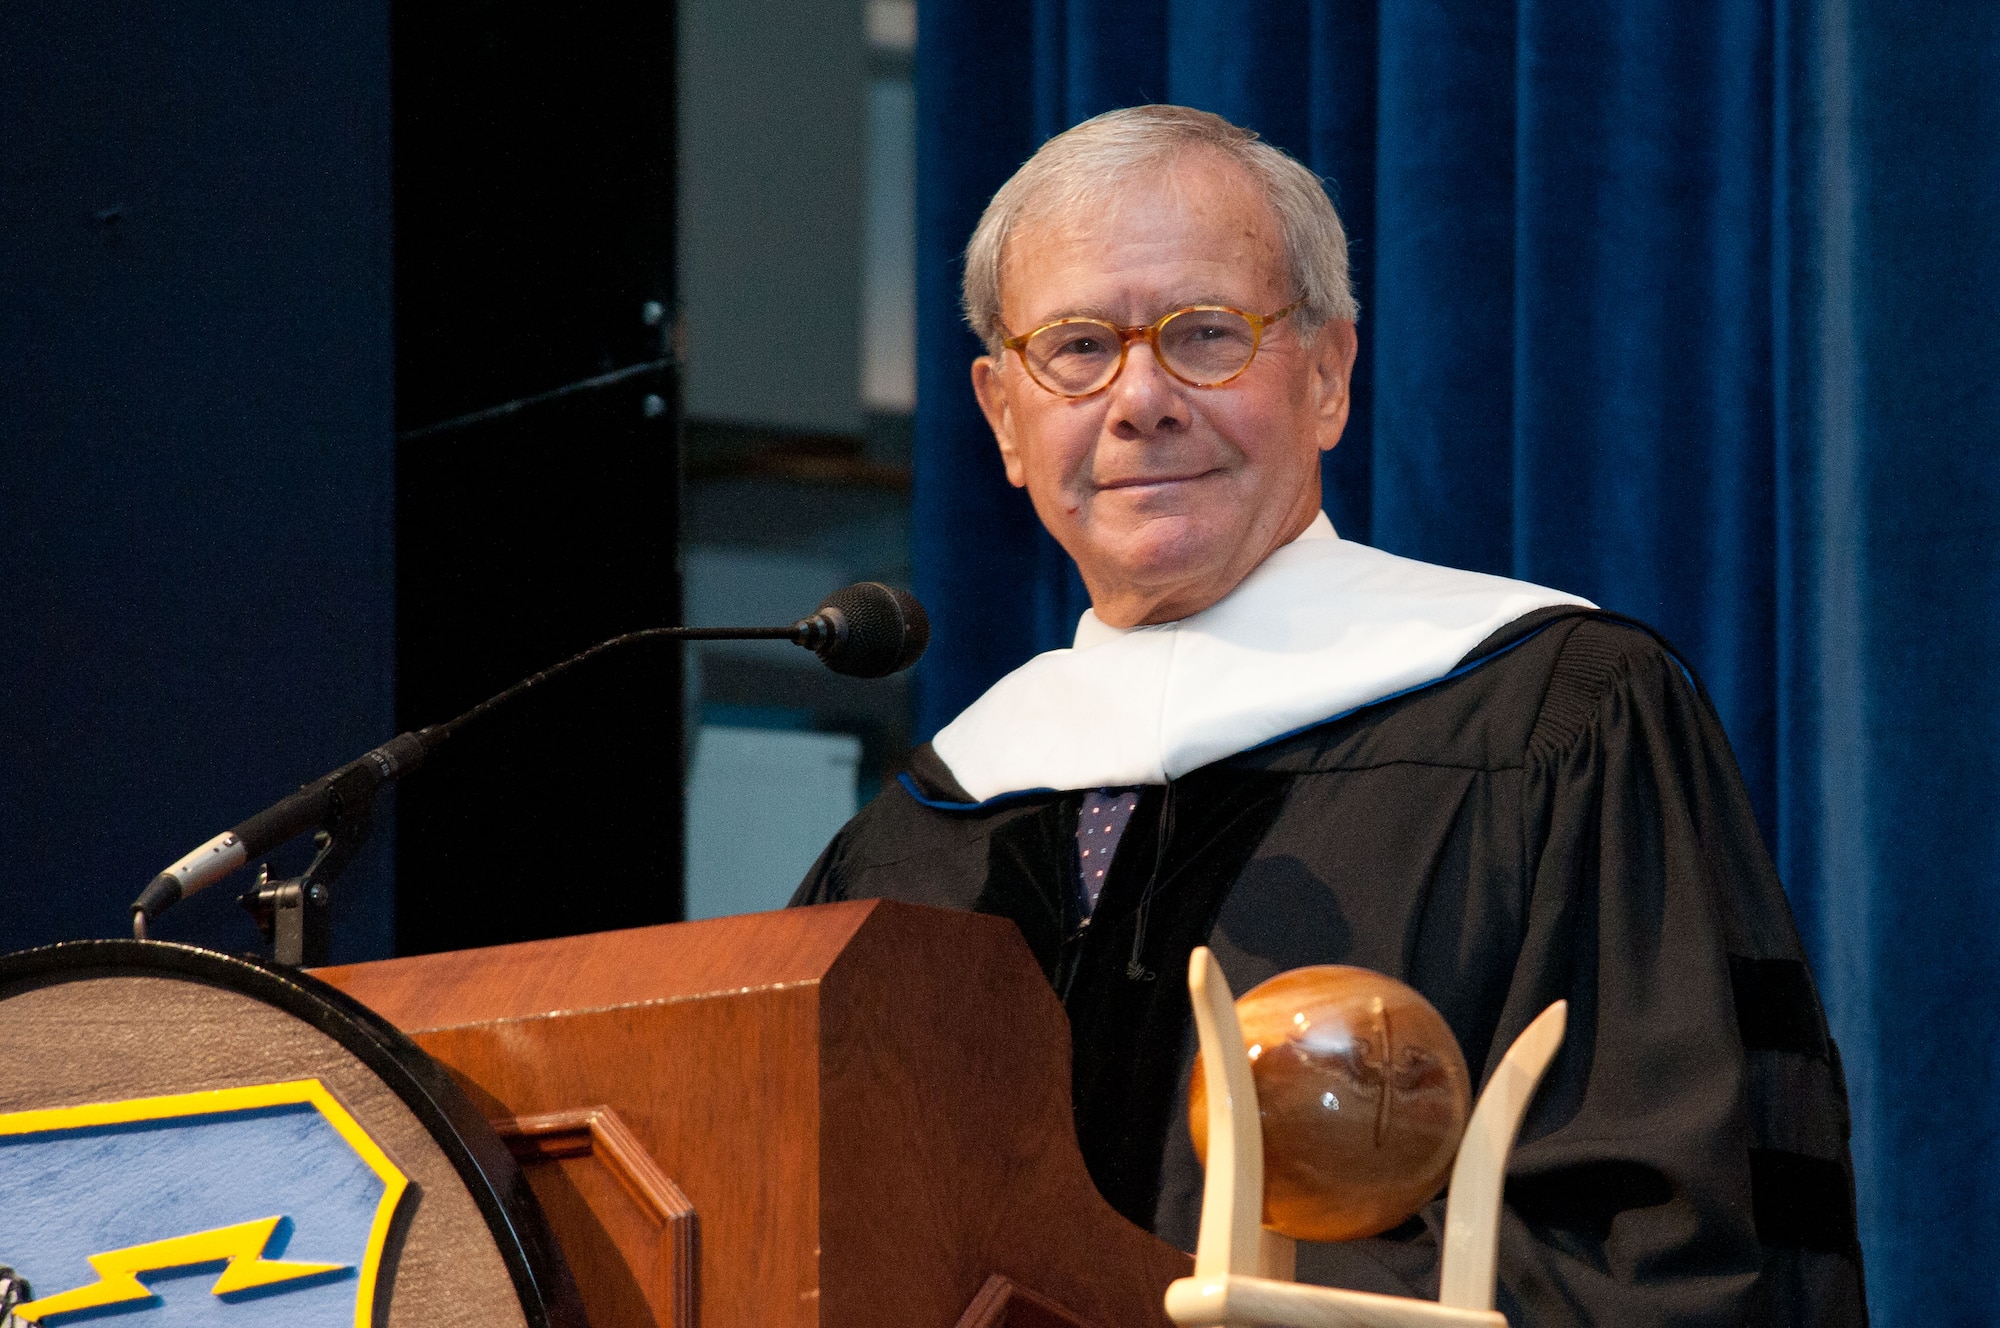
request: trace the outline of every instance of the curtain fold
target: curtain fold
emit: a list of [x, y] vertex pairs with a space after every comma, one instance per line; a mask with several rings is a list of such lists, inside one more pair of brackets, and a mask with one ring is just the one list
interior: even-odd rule
[[2000, 1275], [1987, 1253], [2000, 1245], [2000, 1050], [1993, 969], [2000, 942], [2000, 834], [1991, 808], [2000, 780], [2000, 694], [1993, 663], [2000, 640], [2000, 328], [2000, 15], [1988, 4], [1950, 0], [1921, 7], [1791, 0], [1779, 6], [1775, 401], [1778, 424], [1777, 848], [1847, 1061], [1872, 1299], [1880, 1323], [1990, 1323]]
[[1209, 108], [1259, 132], [1319, 172], [1347, 222], [1363, 314], [1352, 423], [1325, 465], [1326, 505], [1341, 533], [1405, 555], [1557, 585], [1654, 623], [1677, 643], [1714, 693], [1815, 962], [1850, 1080], [1871, 1306], [1884, 1326], [1987, 1321], [2000, 1276], [1980, 1252], [2000, 1246], [2000, 1055], [1993, 962], [2000, 957], [2000, 684], [2000, 156], [2000, 19], [1988, 0], [1630, 0], [1613, 7], [1554, 0], [1432, 0], [1419, 6], [1354, 0], [1036, 0], [1023, 10], [923, 0], [919, 33], [920, 345], [916, 511], [918, 588], [937, 626], [918, 684], [926, 736], [1032, 653], [1067, 643], [1086, 600], [1074, 570], [1005, 479], [967, 383], [976, 344], [957, 317], [959, 255], [988, 196], [1046, 136], [1101, 110], [1161, 98]]

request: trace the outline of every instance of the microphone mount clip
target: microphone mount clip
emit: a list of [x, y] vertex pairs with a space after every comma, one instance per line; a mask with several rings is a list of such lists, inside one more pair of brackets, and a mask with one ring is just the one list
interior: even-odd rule
[[266, 942], [272, 945], [275, 963], [292, 966], [317, 966], [327, 964], [330, 953], [330, 887], [359, 854], [371, 831], [375, 794], [381, 780], [351, 766], [334, 778], [327, 824], [314, 833], [315, 856], [300, 876], [272, 881], [268, 862], [260, 866], [255, 885], [236, 901], [251, 915]]

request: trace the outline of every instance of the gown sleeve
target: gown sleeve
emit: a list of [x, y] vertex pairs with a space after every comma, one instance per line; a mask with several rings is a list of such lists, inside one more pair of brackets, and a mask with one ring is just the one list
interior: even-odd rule
[[847, 898], [842, 869], [848, 845], [849, 831], [844, 828], [822, 851], [789, 900], [786, 907], [797, 907], [836, 902]]
[[1510, 1166], [1501, 1240], [1498, 1306], [1517, 1327], [1784, 1324], [1837, 1328], [1865, 1322], [1853, 1214], [1844, 1084], [1793, 923], [1716, 715], [1688, 673], [1649, 637], [1631, 628], [1591, 621], [1566, 642], [1533, 732], [1524, 769], [1522, 840], [1531, 890], [1524, 943], [1480, 1078], [1484, 1082], [1516, 1035], [1554, 999], [1570, 1001], [1566, 1042], [1525, 1122]]

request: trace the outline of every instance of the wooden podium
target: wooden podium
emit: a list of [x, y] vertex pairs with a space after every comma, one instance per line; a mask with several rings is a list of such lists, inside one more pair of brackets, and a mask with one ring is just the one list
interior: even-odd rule
[[1013, 924], [1000, 918], [865, 901], [318, 970], [317, 976], [382, 1014], [446, 1067], [514, 1149], [569, 1260], [593, 1328], [656, 1324], [730, 1328], [830, 1325], [890, 1328], [1120, 1328], [1166, 1324], [1162, 1295], [1192, 1260], [1117, 1215], [1092, 1187], [1076, 1143], [1069, 1102], [1070, 1052], [1066, 1017]]

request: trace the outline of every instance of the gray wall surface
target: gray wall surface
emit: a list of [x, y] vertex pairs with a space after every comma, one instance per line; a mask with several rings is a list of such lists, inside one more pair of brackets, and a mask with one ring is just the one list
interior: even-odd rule
[[861, 432], [859, 367], [863, 202], [868, 66], [861, 0], [684, 0], [680, 9], [680, 288], [687, 349], [686, 412], [691, 418], [733, 421], [812, 432]]

